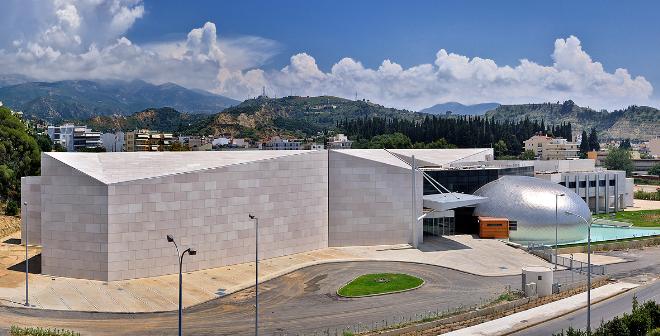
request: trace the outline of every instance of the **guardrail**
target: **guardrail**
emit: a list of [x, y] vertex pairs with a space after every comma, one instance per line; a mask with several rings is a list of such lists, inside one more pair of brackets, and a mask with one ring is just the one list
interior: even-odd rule
[[[580, 274], [588, 272], [588, 263], [573, 259], [571, 254], [570, 258], [561, 256], [557, 256], [557, 265], [562, 266], [572, 271], [580, 273]], [[528, 252], [538, 256], [553, 264], [555, 263], [555, 256], [552, 247], [545, 245], [532, 243], [527, 246]], [[591, 274], [596, 275], [604, 275], [606, 270], [604, 265], [594, 265], [592, 262], [591, 267]]]

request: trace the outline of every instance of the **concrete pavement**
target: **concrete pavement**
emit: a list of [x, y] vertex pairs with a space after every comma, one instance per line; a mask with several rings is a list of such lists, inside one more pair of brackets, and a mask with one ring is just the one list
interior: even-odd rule
[[[587, 293], [585, 292], [547, 304], [474, 326], [444, 334], [448, 336], [486, 336], [505, 335], [566, 314], [578, 309], [586, 306], [587, 298]], [[622, 282], [617, 282], [596, 288], [591, 291], [591, 300], [592, 304], [601, 301], [639, 286], [638, 284]]]
[[[467, 234], [449, 237], [431, 238], [417, 250], [406, 244], [381, 246], [329, 248], [260, 261], [260, 282], [275, 278], [302, 268], [320, 264], [353, 261], [399, 261], [440, 266], [482, 276], [507, 276], [520, 274], [521, 267], [529, 265], [548, 265], [545, 261], [522, 250], [513, 248], [497, 240], [473, 238]], [[177, 309], [178, 299], [178, 275], [169, 275], [157, 277], [108, 282], [56, 277], [38, 274], [30, 274], [30, 304], [34, 308], [58, 310], [117, 312], [146, 312], [169, 311]], [[193, 306], [253, 286], [254, 274], [254, 262], [192, 272], [184, 274], [184, 307]], [[22, 306], [25, 292], [23, 268], [12, 267], [23, 260], [23, 247], [14, 243], [1, 243], [0, 248], [3, 263], [0, 268], [0, 303], [9, 306]], [[32, 248], [32, 254], [38, 253], [39, 248]]]

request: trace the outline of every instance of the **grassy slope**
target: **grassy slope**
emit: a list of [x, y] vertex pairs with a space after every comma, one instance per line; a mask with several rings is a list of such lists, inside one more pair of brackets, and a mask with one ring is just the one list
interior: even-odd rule
[[638, 211], [623, 211], [617, 212], [613, 218], [608, 215], [604, 214], [594, 215], [595, 218], [611, 219], [630, 223], [634, 226], [641, 227], [660, 227], [660, 210], [642, 210]]
[[[355, 279], [343, 287], [337, 293], [342, 296], [359, 296], [389, 293], [414, 288], [419, 286], [423, 283], [422, 279], [407, 274], [391, 273], [380, 273], [376, 274], [369, 274], [363, 275]], [[390, 280], [387, 282], [379, 282], [376, 280], [384, 278]]]

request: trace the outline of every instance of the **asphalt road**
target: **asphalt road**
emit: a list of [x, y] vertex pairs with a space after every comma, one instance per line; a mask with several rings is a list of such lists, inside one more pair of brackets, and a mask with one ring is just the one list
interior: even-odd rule
[[[601, 324], [601, 321], [608, 321], [615, 317], [628, 313], [632, 310], [632, 300], [635, 295], [640, 303], [650, 300], [660, 302], [660, 281], [656, 281], [651, 284], [636, 288], [623, 294], [614, 297], [608, 300], [592, 305], [591, 320], [592, 331]], [[570, 327], [585, 330], [587, 322], [587, 309], [584, 308], [564, 316], [521, 331], [512, 335], [521, 336], [546, 336], [566, 330]]]
[[[265, 335], [323, 334], [326, 329], [334, 335], [334, 330], [360, 323], [366, 325], [387, 320], [391, 322], [420, 313], [477, 304], [496, 297], [503, 292], [508, 285], [517, 290], [520, 285], [520, 276], [496, 277], [482, 277], [435, 266], [396, 262], [352, 262], [317, 265], [302, 269], [266, 282], [260, 285], [260, 332]], [[4, 334], [13, 325], [71, 329], [85, 335], [176, 335], [177, 312], [130, 314], [73, 312], [0, 307], [0, 334]], [[254, 314], [252, 289], [248, 289], [184, 310], [184, 330], [186, 335], [253, 335]], [[427, 282], [420, 288], [409, 292], [365, 298], [353, 299], [338, 298], [336, 291], [340, 286], [363, 273], [402, 272], [420, 277]], [[630, 258], [633, 262], [608, 266], [608, 273], [617, 278], [644, 278], [660, 274], [660, 246], [655, 248], [610, 254]], [[565, 271], [557, 274], [566, 278], [570, 273]], [[593, 315], [598, 324], [601, 318]]]
[[[504, 292], [507, 285], [520, 286], [520, 276], [500, 277], [482, 277], [435, 266], [395, 262], [352, 262], [311, 266], [266, 282], [260, 286], [260, 332], [266, 335], [289, 335], [322, 333], [328, 329], [334, 334], [335, 329], [360, 323], [367, 325], [385, 320], [393, 321], [419, 313], [471, 305], [493, 298]], [[0, 329], [14, 325], [66, 328], [80, 332], [84, 335], [176, 335], [176, 313], [126, 314], [67, 312], [0, 307]], [[254, 322], [253, 290], [245, 290], [186, 310], [184, 314], [184, 329], [188, 335], [252, 335]], [[354, 299], [339, 298], [335, 291], [343, 284], [362, 274], [377, 272], [403, 272], [420, 277], [426, 281], [421, 288], [407, 292], [382, 296]]]

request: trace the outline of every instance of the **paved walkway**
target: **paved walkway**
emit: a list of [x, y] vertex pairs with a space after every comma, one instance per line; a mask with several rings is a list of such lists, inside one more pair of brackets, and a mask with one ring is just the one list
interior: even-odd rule
[[[444, 334], [448, 336], [473, 336], [484, 335], [482, 336], [506, 335], [510, 333], [566, 314], [586, 306], [587, 297], [587, 293], [584, 292], [579, 294], [560, 300], [494, 320], [470, 327]], [[640, 285], [623, 282], [618, 282], [596, 288], [591, 291], [591, 300], [592, 304], [606, 299], [618, 294], [639, 286]]]
[[[592, 253], [591, 257], [591, 261], [592, 265], [607, 265], [625, 262], [628, 262], [629, 260], [620, 257], [610, 256], [603, 254]], [[587, 263], [588, 258], [587, 253], [575, 253], [571, 254], [561, 254], [558, 256], [564, 257], [570, 259], [571, 255], [573, 255], [574, 260], [582, 262]]]
[[633, 202], [633, 206], [631, 207], [625, 208], [624, 211], [628, 211], [649, 210], [656, 210], [660, 209], [660, 201], [642, 200], [638, 199], [634, 199]]
[[[260, 281], [265, 281], [307, 266], [332, 262], [355, 261], [400, 261], [435, 265], [483, 276], [495, 276], [518, 275], [524, 265], [548, 265], [545, 261], [521, 250], [510, 247], [497, 240], [477, 239], [467, 235], [459, 235], [454, 237], [429, 239], [416, 250], [408, 245], [328, 248], [260, 261]], [[178, 287], [178, 275], [109, 282], [56, 277], [38, 274], [30, 274], [30, 303], [33, 308], [60, 310], [117, 312], [143, 312], [170, 311], [177, 309]], [[183, 276], [184, 286], [184, 306], [194, 305], [253, 286], [254, 272], [254, 263], [244, 263], [230, 266], [187, 273]], [[23, 261], [24, 247], [10, 241], [0, 245], [0, 305], [19, 306], [23, 304], [25, 290], [23, 268], [12, 266]], [[32, 248], [32, 255], [39, 252], [39, 248]]]

